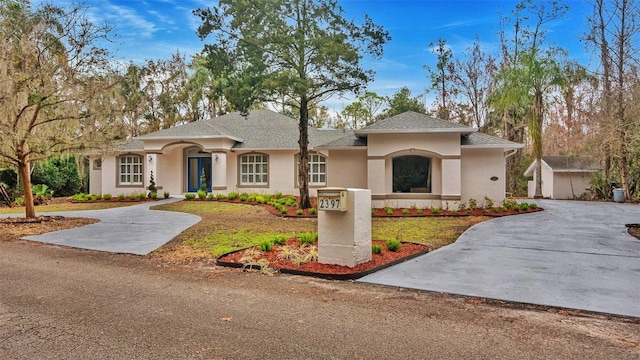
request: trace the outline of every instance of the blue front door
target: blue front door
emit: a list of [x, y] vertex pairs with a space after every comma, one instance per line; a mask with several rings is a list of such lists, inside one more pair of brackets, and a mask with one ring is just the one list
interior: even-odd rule
[[187, 188], [188, 192], [196, 192], [200, 189], [203, 171], [206, 182], [206, 186], [207, 192], [211, 192], [212, 176], [212, 164], [211, 157], [188, 157], [187, 159], [188, 167], [187, 165], [188, 176], [187, 180], [188, 186]]

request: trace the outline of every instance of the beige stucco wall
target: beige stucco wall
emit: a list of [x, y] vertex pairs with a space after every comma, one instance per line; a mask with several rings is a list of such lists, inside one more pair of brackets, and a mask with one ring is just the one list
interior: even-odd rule
[[368, 155], [372, 157], [386, 156], [395, 152], [409, 150], [413, 149], [430, 151], [437, 155], [444, 156], [460, 155], [460, 134], [455, 133], [451, 134], [443, 133], [426, 133], [424, 134], [369, 134], [367, 139]]
[[[554, 175], [552, 169], [547, 165], [543, 161], [542, 166], [542, 196], [546, 198], [553, 198], [554, 179]], [[536, 184], [537, 176], [535, 169], [534, 168], [533, 175], [533, 179], [528, 182], [528, 197], [534, 198], [535, 194], [535, 188]]]
[[554, 173], [553, 190], [553, 199], [572, 199], [576, 197], [580, 197], [583, 193], [588, 192], [593, 173], [581, 172], [567, 172], [565, 173], [559, 172]]
[[[117, 186], [116, 158], [116, 154], [111, 153], [103, 155], [102, 170], [100, 175], [102, 188], [101, 194], [110, 194], [114, 196], [121, 194], [127, 195], [132, 194], [136, 194], [147, 191], [146, 190], [145, 186]], [[148, 181], [148, 177], [146, 174], [147, 162], [145, 154], [142, 152], [128, 152], [123, 155], [134, 154], [143, 156], [143, 178], [145, 185]], [[97, 190], [96, 193], [100, 193]]]
[[[493, 200], [496, 205], [505, 199], [506, 173], [504, 155], [502, 149], [491, 149], [463, 148], [461, 162], [462, 183], [461, 190], [462, 202], [466, 202], [470, 199], [475, 199], [480, 205], [486, 196]], [[490, 179], [494, 176], [498, 178], [495, 182]]]
[[328, 152], [327, 163], [327, 187], [337, 187], [367, 189], [367, 153], [365, 148], [361, 150], [332, 150]]
[[[434, 133], [426, 134], [369, 134], [367, 143], [368, 151], [368, 183], [373, 195], [373, 207], [418, 207], [423, 208], [444, 206], [440, 196], [444, 195], [455, 199], [459, 198], [461, 190], [460, 134]], [[431, 187], [431, 193], [393, 193], [393, 159], [398, 156], [415, 155], [430, 157], [432, 162]], [[448, 201], [453, 204], [456, 200]]]
[[89, 193], [94, 194], [102, 194], [102, 170], [96, 169], [94, 167], [94, 162], [100, 159], [100, 157], [90, 157], [89, 162], [90, 162], [89, 167], [90, 171], [89, 172]]

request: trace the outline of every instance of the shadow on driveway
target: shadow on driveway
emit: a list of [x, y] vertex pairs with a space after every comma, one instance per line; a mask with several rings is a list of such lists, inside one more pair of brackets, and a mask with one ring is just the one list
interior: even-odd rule
[[639, 205], [596, 202], [540, 200], [535, 202], [547, 211], [530, 214], [499, 218], [477, 224], [469, 229], [453, 244], [415, 259], [364, 277], [358, 281], [370, 283], [549, 306], [584, 310], [625, 316], [640, 317], [640, 241], [629, 235], [624, 223], [640, 223], [640, 209]]

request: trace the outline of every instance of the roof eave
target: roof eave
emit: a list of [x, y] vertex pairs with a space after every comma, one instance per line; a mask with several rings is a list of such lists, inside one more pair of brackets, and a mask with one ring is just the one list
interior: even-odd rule
[[465, 134], [469, 134], [479, 131], [475, 128], [434, 128], [432, 129], [374, 129], [363, 131], [355, 131], [354, 134], [359, 137], [365, 137], [370, 134], [409, 134], [413, 133], [417, 134], [428, 133], [444, 133]]
[[213, 136], [209, 135], [181, 136], [152, 136], [146, 137], [144, 135], [133, 139], [142, 141], [155, 140], [176, 140], [187, 141], [193, 139], [227, 139], [242, 143], [244, 140], [240, 138], [232, 136], [224, 135], [217, 135]]
[[461, 148], [466, 149], [482, 148], [499, 149], [519, 149], [524, 147], [524, 145], [515, 143], [513, 145], [509, 144], [487, 144], [465, 145], [461, 145]]

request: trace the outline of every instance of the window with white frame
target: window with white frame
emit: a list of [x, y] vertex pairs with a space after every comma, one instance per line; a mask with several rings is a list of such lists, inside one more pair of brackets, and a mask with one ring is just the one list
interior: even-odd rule
[[138, 155], [126, 155], [118, 157], [118, 175], [119, 185], [139, 186], [143, 185], [143, 157]]
[[[314, 186], [326, 186], [326, 157], [318, 154], [308, 154], [309, 162], [309, 185]], [[300, 158], [298, 154], [297, 158], [298, 172], [299, 170], [299, 160]]]
[[268, 156], [261, 154], [248, 154], [240, 156], [240, 185], [252, 186], [255, 185], [268, 185]]

